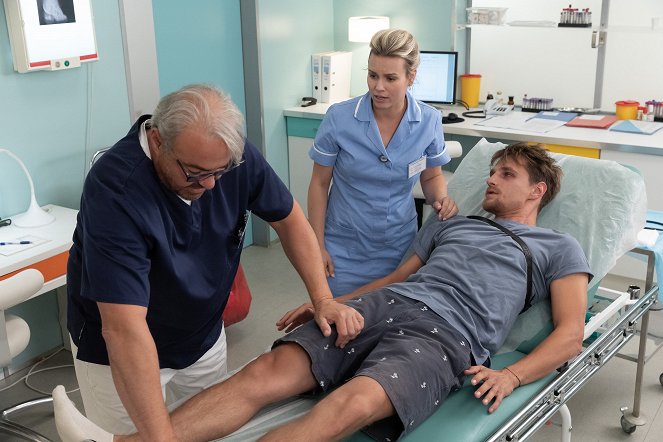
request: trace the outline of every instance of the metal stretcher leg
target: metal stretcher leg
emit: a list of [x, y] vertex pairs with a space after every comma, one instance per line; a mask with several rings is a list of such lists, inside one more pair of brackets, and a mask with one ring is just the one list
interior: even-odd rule
[[634, 396], [633, 408], [630, 413], [628, 407], [621, 407], [622, 416], [620, 420], [622, 428], [625, 433], [630, 434], [634, 432], [637, 427], [647, 424], [647, 419], [640, 414], [640, 410], [642, 387], [643, 374], [645, 363], [647, 334], [649, 318], [649, 311], [643, 316], [640, 334], [639, 348], [637, 362]]
[[[637, 363], [633, 407], [630, 412], [628, 407], [621, 407], [622, 416], [620, 420], [621, 427], [625, 433], [631, 434], [636, 430], [637, 426], [641, 426], [647, 424], [647, 419], [641, 413], [640, 407], [641, 403], [642, 387], [644, 367], [646, 362], [646, 347], [650, 312], [648, 309], [642, 318], [640, 334], [639, 347], [636, 365]], [[647, 256], [647, 266], [645, 280], [645, 292], [648, 292], [654, 285], [654, 268], [655, 258], [651, 251], [637, 248], [632, 251]], [[632, 297], [639, 298], [639, 289]], [[628, 291], [631, 292], [631, 287]]]
[[570, 411], [565, 403], [558, 411], [561, 419], [561, 442], [571, 442], [572, 420]]

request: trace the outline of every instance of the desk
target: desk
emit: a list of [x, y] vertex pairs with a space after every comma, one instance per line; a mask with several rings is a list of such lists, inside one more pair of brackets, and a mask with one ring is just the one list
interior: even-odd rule
[[[663, 129], [651, 135], [643, 135], [609, 131], [604, 129], [595, 129], [563, 126], [546, 133], [537, 133], [508, 129], [474, 125], [483, 119], [473, 118], [465, 118], [464, 122], [444, 125], [444, 134], [477, 137], [483, 137], [502, 140], [537, 142], [552, 145], [593, 149], [598, 149], [601, 158], [632, 165], [639, 169], [645, 178], [650, 209], [663, 211], [663, 178], [660, 172], [663, 168]], [[283, 110], [287, 125], [290, 171], [295, 171], [295, 178], [302, 174], [298, 171], [310, 169], [307, 152], [312, 143], [310, 138], [314, 138], [317, 127], [330, 105], [326, 104], [317, 104], [306, 108], [298, 107]], [[304, 183], [308, 186], [310, 172], [305, 180], [301, 179], [294, 181], [291, 175], [291, 191]], [[441, 111], [446, 114], [453, 112], [460, 116], [466, 109], [448, 106]], [[469, 150], [470, 146], [464, 145], [464, 151]], [[301, 194], [305, 196], [307, 191], [303, 190]]]
[[[663, 129], [651, 135], [643, 135], [597, 129], [562, 126], [546, 133], [535, 133], [509, 129], [480, 126], [474, 124], [484, 119], [463, 117], [465, 121], [458, 123], [444, 125], [444, 133], [448, 134], [505, 139], [517, 141], [526, 141], [605, 150], [614, 150], [633, 153], [663, 156]], [[321, 120], [331, 104], [317, 104], [306, 108], [299, 107], [284, 109], [284, 117], [316, 119]], [[460, 116], [465, 111], [464, 107], [450, 106], [441, 110], [446, 114], [453, 112]], [[534, 113], [528, 114], [534, 116]]]
[[[606, 129], [597, 129], [562, 126], [546, 133], [537, 133], [508, 129], [480, 126], [473, 124], [484, 119], [462, 117], [466, 119], [464, 122], [444, 125], [444, 132], [449, 134], [506, 139], [517, 141], [530, 141], [551, 144], [608, 150], [642, 154], [663, 156], [663, 129], [651, 135], [630, 134], [622, 132], [610, 131]], [[464, 110], [463, 108], [450, 108], [449, 112], [455, 112], [460, 116]], [[534, 117], [535, 113], [528, 113]]]
[[77, 210], [53, 205], [47, 205], [43, 208], [55, 216], [55, 220], [47, 225], [35, 228], [20, 228], [13, 225], [0, 228], [0, 240], [19, 237], [25, 235], [32, 235], [49, 240], [45, 243], [37, 245], [26, 250], [7, 256], [0, 255], [0, 279], [5, 279], [26, 268], [36, 268], [42, 272], [45, 282], [44, 286], [34, 297], [62, 286], [66, 285], [66, 269], [69, 250], [72, 244], [72, 237], [76, 224]]

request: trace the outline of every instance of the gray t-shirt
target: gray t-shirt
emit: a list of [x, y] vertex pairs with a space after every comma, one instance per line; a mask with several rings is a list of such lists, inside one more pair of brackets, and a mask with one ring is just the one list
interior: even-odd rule
[[[431, 309], [446, 320], [469, 340], [476, 363], [482, 364], [500, 348], [518, 315], [524, 307], [526, 292], [526, 258], [516, 241], [498, 229], [482, 221], [457, 216], [442, 222], [436, 221], [429, 224], [420, 231], [414, 244], [414, 251], [425, 264], [404, 283], [391, 284], [388, 288], [401, 295], [424, 302]], [[533, 259], [532, 305], [548, 298], [550, 285], [552, 281], [574, 273], [587, 273], [591, 279], [591, 272], [583, 251], [577, 241], [570, 235], [539, 227], [533, 227], [507, 220], [496, 220], [522, 238], [530, 249]]]

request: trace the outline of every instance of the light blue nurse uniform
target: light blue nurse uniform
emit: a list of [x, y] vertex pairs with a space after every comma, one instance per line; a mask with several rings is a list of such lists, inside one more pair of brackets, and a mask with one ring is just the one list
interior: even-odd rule
[[383, 144], [373, 112], [370, 93], [330, 106], [319, 128], [314, 143], [309, 152], [310, 159], [323, 166], [333, 166], [332, 183], [325, 220], [325, 246], [334, 263], [336, 277], [329, 277], [328, 281], [334, 297], [349, 293], [360, 286], [390, 273], [397, 267], [416, 234], [417, 222], [412, 190], [420, 173], [409, 176], [408, 169], [412, 163], [424, 157], [426, 167], [441, 166], [450, 161], [444, 142], [441, 114], [437, 109], [416, 100], [407, 92], [407, 110], [386, 149]]

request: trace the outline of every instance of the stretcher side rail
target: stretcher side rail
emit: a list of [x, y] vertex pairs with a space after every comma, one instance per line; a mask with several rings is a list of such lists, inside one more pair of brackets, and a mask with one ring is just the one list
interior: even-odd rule
[[[530, 403], [514, 415], [495, 433], [487, 439], [488, 442], [505, 441], [523, 441], [530, 437], [572, 397], [607, 362], [636, 334], [635, 324], [642, 316], [648, 313], [649, 308], [655, 303], [658, 293], [658, 286], [654, 286], [627, 309], [618, 321], [585, 349], [576, 359], [571, 362], [565, 370], [554, 378], [549, 385], [534, 397]], [[639, 340], [646, 340], [646, 333], [642, 332]]]

